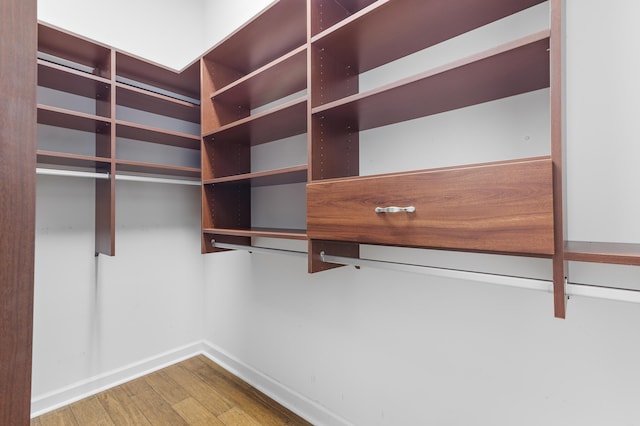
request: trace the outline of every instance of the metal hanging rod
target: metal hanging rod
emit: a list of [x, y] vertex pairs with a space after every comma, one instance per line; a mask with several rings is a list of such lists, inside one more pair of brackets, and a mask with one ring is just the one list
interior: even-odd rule
[[174, 184], [185, 185], [200, 186], [201, 184], [199, 180], [186, 180], [178, 179], [162, 178], [158, 178], [142, 176], [126, 175], [116, 174], [115, 177], [116, 180], [129, 181], [142, 182], [157, 183]]
[[[328, 255], [324, 251], [319, 254], [323, 262], [334, 263], [359, 267], [363, 266], [398, 271], [432, 275], [447, 278], [460, 279], [498, 285], [541, 291], [549, 293], [553, 293], [553, 283], [549, 280], [537, 279], [472, 271], [459, 270], [447, 268], [440, 268], [421, 265], [370, 259], [360, 259]], [[606, 287], [566, 282], [565, 287], [565, 292], [568, 297], [578, 296], [636, 303], [640, 303], [640, 291], [636, 290]], [[307, 257], [306, 252], [222, 243], [212, 240], [212, 246], [219, 248], [241, 250], [258, 253], [294, 255], [300, 257]]]
[[[127, 175], [115, 174], [115, 180], [155, 183], [172, 184], [187, 185], [200, 186], [200, 180], [194, 180], [162, 178], [142, 176]], [[111, 174], [107, 173], [90, 172], [70, 170], [63, 170], [43, 168], [36, 168], [36, 174], [41, 175], [61, 176], [70, 177], [79, 177], [99, 179], [109, 179]]]
[[81, 177], [99, 179], [109, 179], [109, 174], [107, 173], [88, 172], [80, 171], [66, 170], [62, 170], [42, 168], [36, 168], [36, 174], [41, 175], [61, 176], [70, 177]]

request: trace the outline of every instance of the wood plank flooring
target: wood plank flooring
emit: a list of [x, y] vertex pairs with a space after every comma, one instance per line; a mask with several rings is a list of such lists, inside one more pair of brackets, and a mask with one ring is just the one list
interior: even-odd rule
[[260, 426], [307, 425], [311, 424], [206, 358], [200, 355], [113, 388], [33, 419], [30, 426], [141, 425], [159, 426], [164, 425]]

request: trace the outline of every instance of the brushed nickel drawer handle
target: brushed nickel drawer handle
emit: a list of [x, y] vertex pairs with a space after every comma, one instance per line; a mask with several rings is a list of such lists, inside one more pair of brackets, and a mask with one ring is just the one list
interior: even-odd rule
[[404, 212], [409, 213], [413, 213], [417, 210], [414, 206], [402, 207], [390, 206], [388, 207], [376, 207], [375, 209], [375, 213], [379, 214], [380, 213], [399, 213]]

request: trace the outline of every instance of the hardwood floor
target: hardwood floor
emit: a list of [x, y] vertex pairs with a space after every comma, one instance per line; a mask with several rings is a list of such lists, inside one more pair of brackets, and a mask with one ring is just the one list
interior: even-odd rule
[[31, 426], [76, 425], [80, 426], [91, 425], [172, 425], [253, 426], [312, 425], [205, 357], [200, 355], [121, 385], [36, 418], [31, 421]]

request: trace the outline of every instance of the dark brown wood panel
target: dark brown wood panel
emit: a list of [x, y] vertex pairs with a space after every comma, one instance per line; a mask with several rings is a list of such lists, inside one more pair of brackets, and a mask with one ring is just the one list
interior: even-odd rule
[[[307, 185], [307, 226], [310, 239], [333, 240], [377, 244], [547, 256], [554, 254], [553, 225], [553, 196], [552, 167], [550, 158], [532, 159], [413, 172], [313, 182]], [[375, 213], [376, 207], [415, 207], [414, 213]]]
[[319, 272], [340, 267], [345, 265], [322, 262], [320, 254], [323, 252], [335, 256], [354, 258], [359, 258], [359, 243], [349, 243], [334, 241], [311, 240], [311, 238], [308, 243], [308, 272], [311, 273]]
[[320, 114], [312, 117], [311, 123], [312, 129], [312, 138], [309, 162], [310, 166], [309, 180], [317, 180], [351, 176], [357, 176], [359, 172], [359, 132], [351, 126], [351, 123], [337, 120], [328, 120]]
[[0, 28], [0, 115], [0, 425], [29, 425], [31, 401], [31, 371], [33, 324], [35, 216], [36, 119], [36, 49], [37, 45], [36, 0], [0, 0], [0, 15], [3, 19]]
[[202, 157], [203, 177], [206, 180], [242, 174], [250, 173], [250, 145], [248, 139], [243, 139], [236, 141], [221, 140], [208, 138], [204, 140]]
[[250, 186], [246, 183], [227, 185], [204, 186], [206, 214], [204, 220], [205, 228], [219, 228], [246, 229], [250, 228]]
[[549, 31], [543, 31], [535, 34], [480, 53], [373, 90], [348, 97], [313, 109], [313, 113], [331, 121], [348, 121], [353, 129], [364, 130], [412, 119], [440, 113], [549, 87]]
[[311, 89], [312, 106], [314, 107], [347, 97], [350, 95], [357, 94], [359, 90], [359, 76], [355, 69], [348, 64], [339, 59], [334, 58], [330, 53], [321, 48], [315, 46], [311, 46]]
[[566, 302], [565, 281], [567, 268], [563, 252], [567, 234], [565, 226], [565, 203], [564, 190], [566, 177], [564, 171], [564, 162], [565, 144], [563, 135], [562, 116], [563, 105], [562, 98], [562, 53], [563, 49], [562, 34], [562, 23], [563, 19], [562, 0], [551, 0], [550, 57], [550, 106], [551, 154], [553, 163], [554, 181], [554, 217], [555, 253], [553, 262], [554, 308], [555, 317], [565, 318], [566, 312]]
[[462, 0], [454, 1], [432, 0], [404, 0], [402, 1], [379, 1], [344, 20], [312, 39], [314, 45], [325, 49], [342, 62], [351, 65], [357, 73], [361, 73], [428, 47], [522, 10], [543, 2], [545, 0]]

